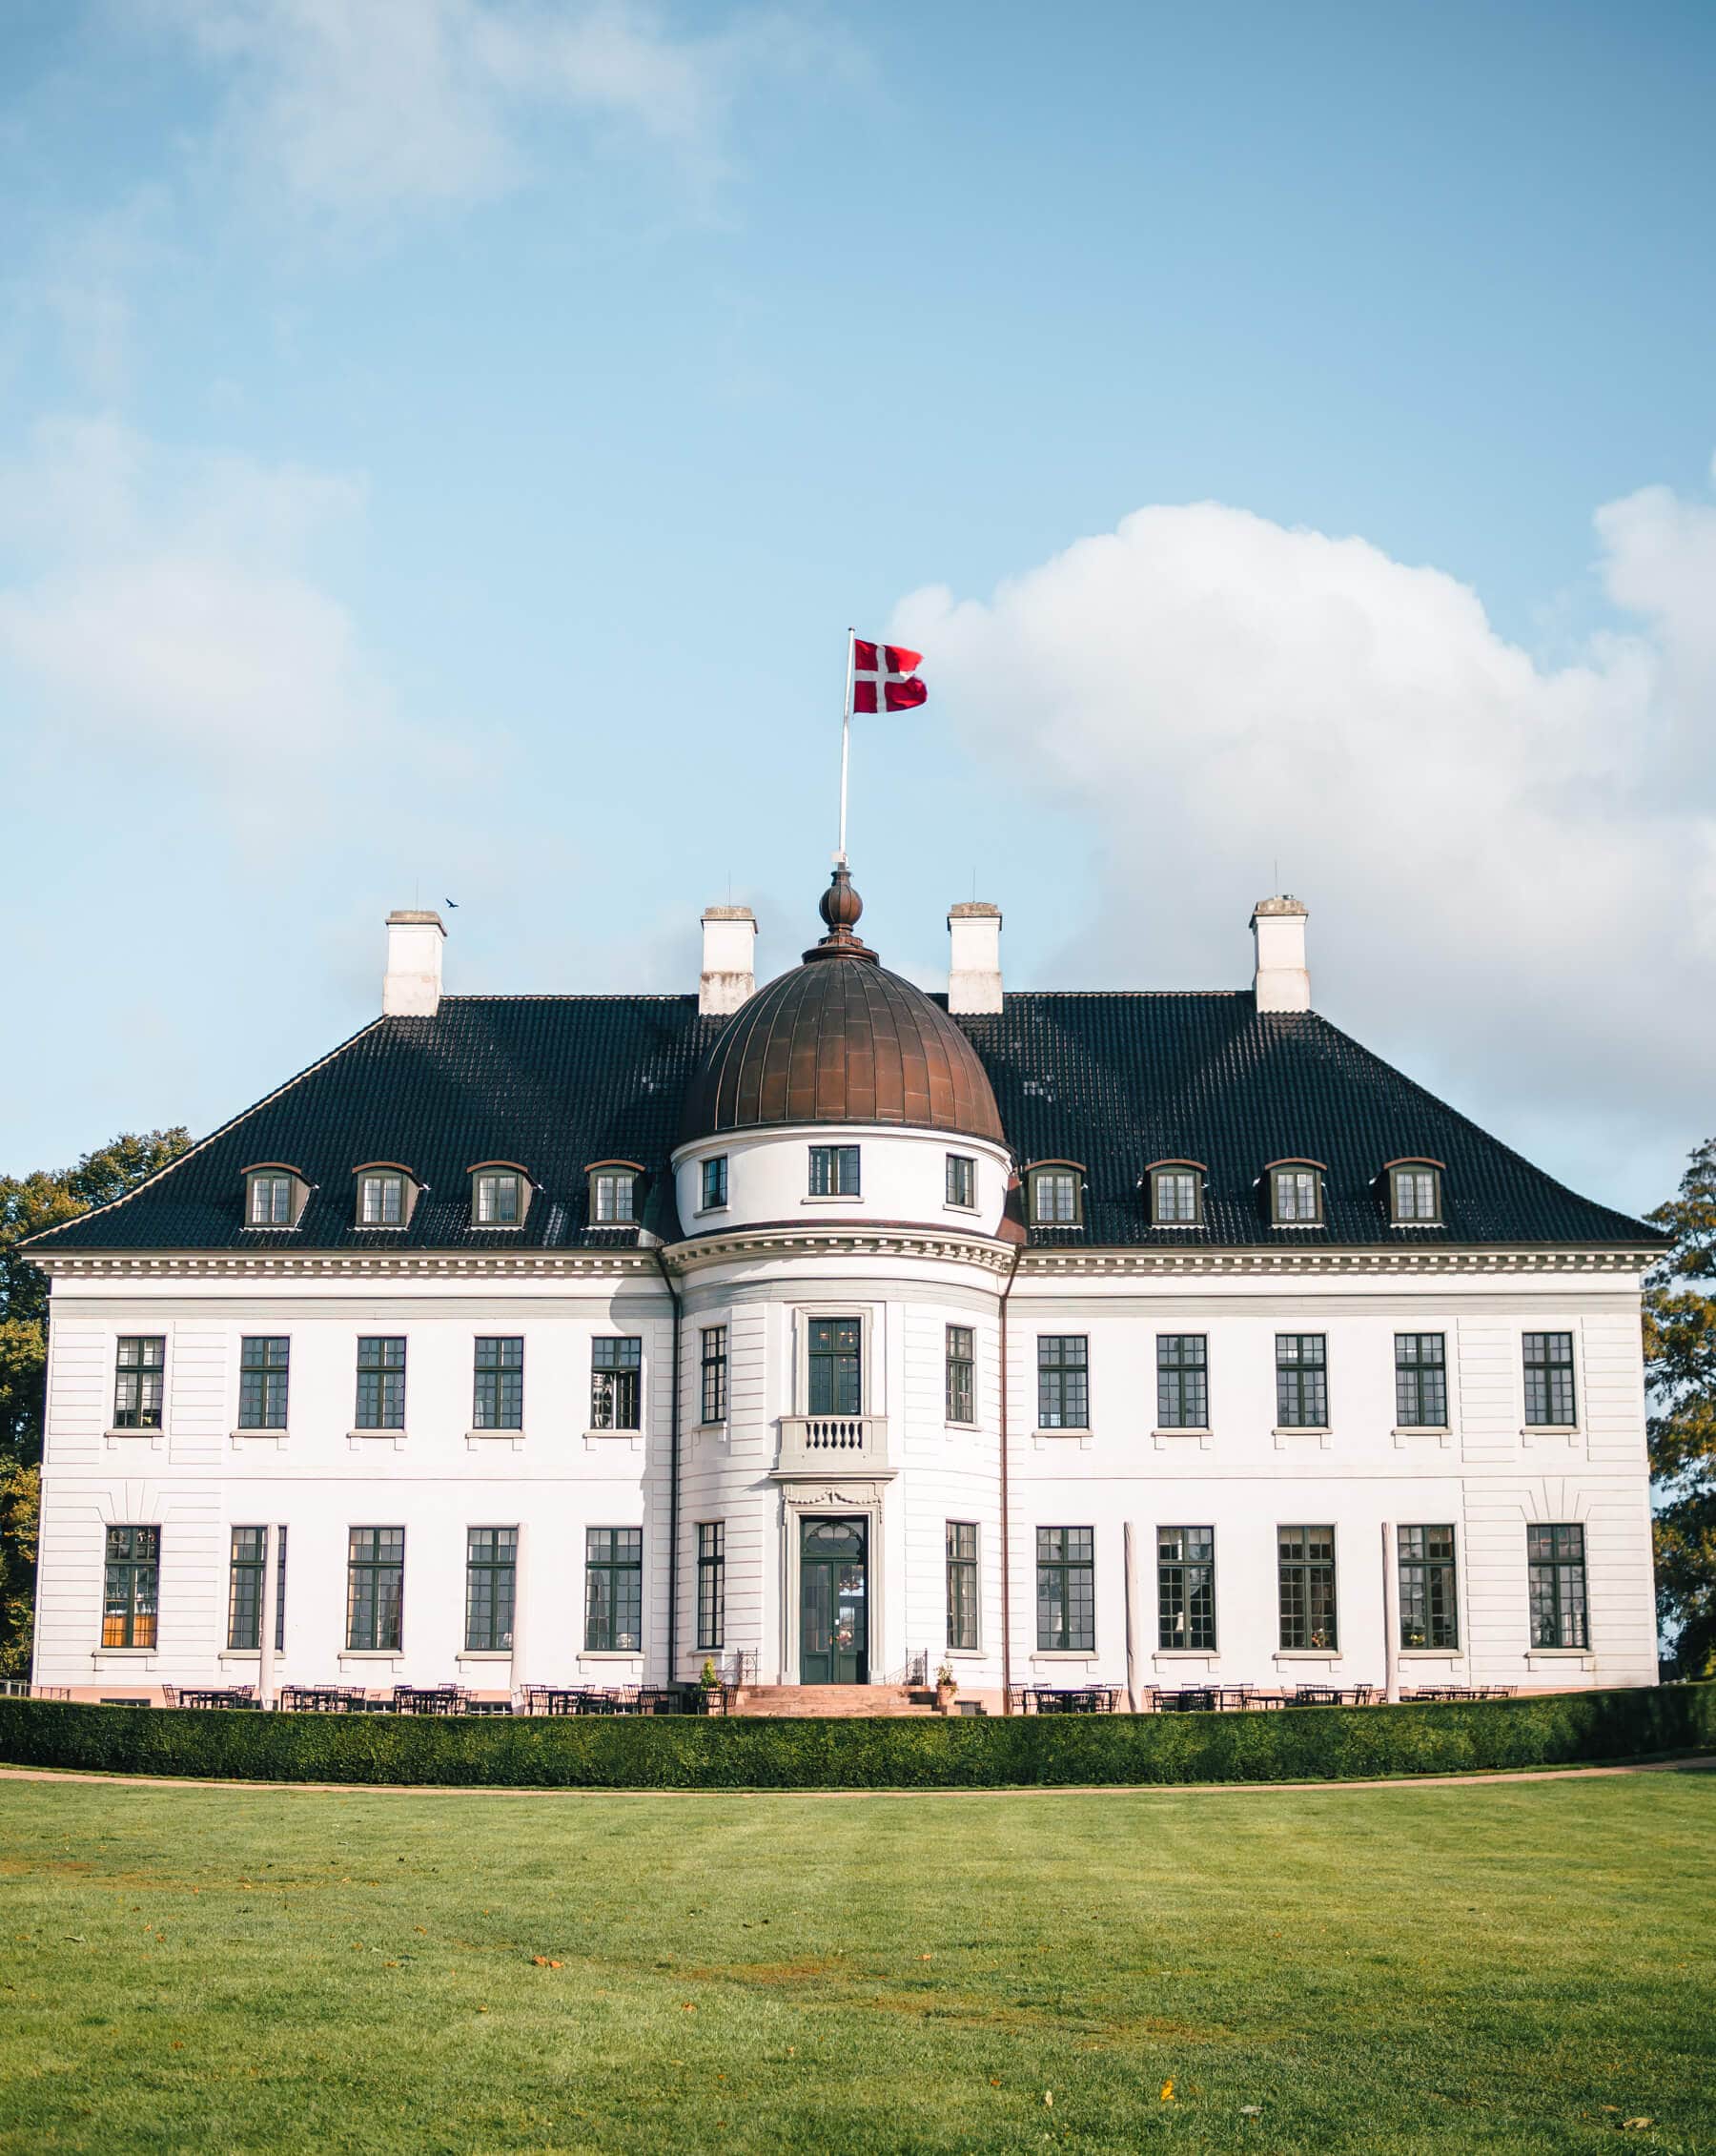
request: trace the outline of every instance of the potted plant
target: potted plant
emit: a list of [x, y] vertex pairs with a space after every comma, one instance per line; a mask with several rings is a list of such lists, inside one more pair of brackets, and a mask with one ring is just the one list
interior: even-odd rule
[[699, 1704], [701, 1712], [705, 1715], [710, 1715], [715, 1711], [716, 1696], [722, 1690], [720, 1679], [712, 1658], [705, 1658], [698, 1680], [701, 1694]]
[[935, 1679], [936, 1707], [943, 1715], [950, 1715], [955, 1712], [957, 1684], [956, 1675], [950, 1662], [944, 1661], [937, 1670]]

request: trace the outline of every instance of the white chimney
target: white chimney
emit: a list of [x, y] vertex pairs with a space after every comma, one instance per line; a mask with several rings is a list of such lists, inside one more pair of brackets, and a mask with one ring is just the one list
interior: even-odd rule
[[1257, 902], [1251, 920], [1256, 951], [1254, 990], [1257, 1012], [1301, 1012], [1311, 1009], [1311, 996], [1306, 953], [1307, 907], [1292, 895], [1282, 894]]
[[441, 997], [442, 956], [445, 930], [438, 914], [432, 911], [401, 910], [391, 913], [387, 919], [387, 962], [382, 1003], [384, 1016], [434, 1016]]
[[755, 992], [755, 955], [756, 922], [750, 907], [726, 905], [707, 907], [702, 916], [703, 956], [699, 994], [699, 1015], [725, 1016], [738, 1010]]
[[949, 987], [949, 1011], [955, 1014], [996, 1014], [1003, 1010], [1003, 992], [998, 943], [1003, 919], [999, 907], [987, 902], [973, 901], [953, 904], [947, 918], [950, 935], [950, 966]]

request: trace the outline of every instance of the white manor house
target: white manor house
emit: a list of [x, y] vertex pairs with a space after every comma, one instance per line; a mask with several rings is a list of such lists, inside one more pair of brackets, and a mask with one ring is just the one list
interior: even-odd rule
[[52, 1276], [35, 1682], [98, 1699], [257, 1680], [266, 1611], [275, 1639], [265, 1684], [460, 1684], [500, 1700], [522, 1685], [663, 1685], [715, 1669], [761, 1706], [894, 1705], [946, 1664], [967, 1706], [1001, 1710], [1011, 1689], [1382, 1683], [1394, 1627], [1401, 1682], [1542, 1689], [1654, 1683], [1657, 1667], [1641, 1356], [1641, 1278], [1661, 1245], [1653, 1229], [1570, 1193], [1311, 1012], [1303, 905], [1278, 896], [1256, 906], [1252, 987], [1201, 993], [1004, 992], [996, 907], [954, 906], [948, 995], [932, 996], [884, 969], [857, 934], [861, 904], [843, 865], [821, 901], [827, 932], [796, 968], [757, 991], [749, 911], [710, 908], [697, 995], [445, 995], [438, 914], [392, 914], [380, 1016], [119, 1201], [35, 1238], [30, 1255]]

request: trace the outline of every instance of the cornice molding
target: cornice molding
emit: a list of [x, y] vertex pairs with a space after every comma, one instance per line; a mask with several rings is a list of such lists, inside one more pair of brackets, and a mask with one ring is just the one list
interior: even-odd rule
[[363, 1279], [424, 1278], [615, 1277], [641, 1273], [657, 1278], [652, 1250], [620, 1250], [490, 1252], [304, 1252], [261, 1254], [242, 1252], [57, 1254], [32, 1260], [54, 1278], [123, 1277], [262, 1280], [316, 1278]]

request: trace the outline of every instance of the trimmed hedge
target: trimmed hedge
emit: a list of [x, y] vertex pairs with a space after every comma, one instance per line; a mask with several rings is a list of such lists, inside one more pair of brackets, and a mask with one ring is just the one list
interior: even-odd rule
[[937, 1789], [1358, 1779], [1621, 1760], [1716, 1749], [1716, 1685], [1706, 1684], [1380, 1708], [1326, 1708], [1225, 1715], [833, 1719], [736, 1718], [322, 1716], [224, 1710], [159, 1710], [0, 1697], [0, 1758], [12, 1764], [116, 1773], [278, 1781], [488, 1787], [766, 1790]]

